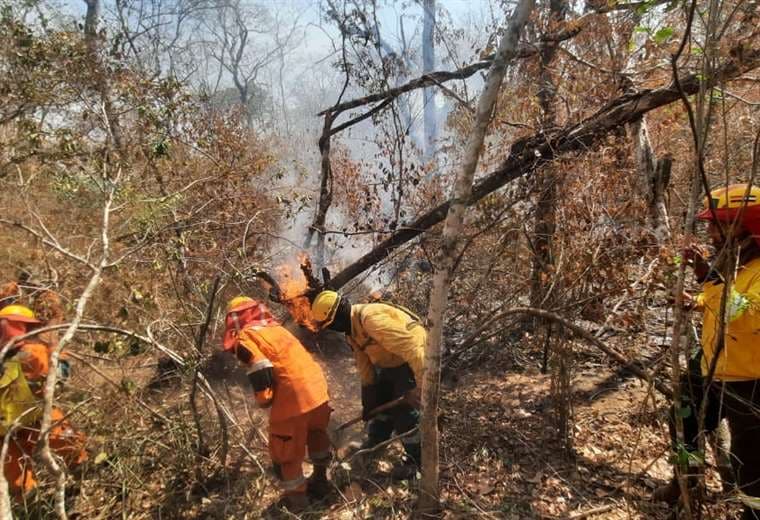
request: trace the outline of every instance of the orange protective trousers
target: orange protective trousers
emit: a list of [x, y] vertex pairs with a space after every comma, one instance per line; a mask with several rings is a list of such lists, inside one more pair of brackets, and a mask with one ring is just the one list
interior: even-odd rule
[[269, 451], [285, 494], [294, 494], [306, 492], [306, 481], [303, 474], [302, 464], [305, 458], [307, 449], [312, 462], [316, 464], [326, 464], [330, 459], [330, 443], [327, 431], [330, 415], [332, 410], [326, 402], [316, 408], [282, 421], [270, 422], [269, 443]]
[[[37, 483], [34, 476], [31, 458], [36, 448], [39, 437], [39, 423], [33, 427], [23, 427], [16, 431], [9, 441], [8, 449], [4, 465], [4, 474], [13, 495], [19, 496], [33, 489]], [[73, 467], [87, 460], [87, 454], [84, 448], [85, 438], [82, 433], [74, 430], [64, 416], [61, 410], [54, 408], [51, 415], [53, 426], [50, 431], [49, 442], [52, 451], [64, 459], [68, 467]]]

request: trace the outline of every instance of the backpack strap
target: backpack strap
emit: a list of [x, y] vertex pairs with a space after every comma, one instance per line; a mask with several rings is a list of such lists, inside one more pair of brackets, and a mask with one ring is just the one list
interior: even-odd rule
[[407, 308], [401, 305], [388, 301], [380, 300], [375, 303], [381, 303], [392, 307], [403, 312], [409, 316], [412, 320], [420, 324], [423, 324], [423, 320], [416, 314]]

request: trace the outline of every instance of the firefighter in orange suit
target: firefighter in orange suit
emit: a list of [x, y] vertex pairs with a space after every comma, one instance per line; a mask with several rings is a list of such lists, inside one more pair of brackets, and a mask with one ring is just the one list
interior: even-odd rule
[[[9, 443], [7, 455], [4, 461], [4, 474], [12, 493], [18, 497], [36, 487], [31, 457], [36, 448], [40, 432], [40, 422], [42, 417], [44, 385], [50, 366], [50, 347], [36, 339], [28, 339], [14, 345], [3, 362], [0, 382], [0, 434], [4, 435], [15, 422], [18, 426]], [[88, 458], [84, 447], [84, 434], [73, 430], [61, 409], [53, 408], [51, 416], [52, 422], [49, 438], [50, 448], [71, 467], [78, 465]], [[9, 305], [0, 309], [0, 346], [17, 337], [28, 333], [31, 328], [40, 324], [32, 310], [21, 305]], [[68, 376], [68, 362], [60, 359], [59, 366], [61, 380]]]
[[[298, 340], [275, 319], [265, 305], [248, 297], [240, 296], [231, 300], [227, 306], [226, 329], [223, 344], [225, 351], [232, 352], [247, 369], [257, 403], [264, 408], [271, 407], [269, 430], [269, 452], [283, 491], [283, 504], [292, 511], [304, 509], [308, 504], [308, 497], [320, 498], [328, 492], [327, 468], [331, 455], [327, 428], [331, 412], [325, 376], [321, 368]], [[307, 481], [304, 477], [302, 467], [308, 449], [309, 457], [314, 466], [313, 476]]]

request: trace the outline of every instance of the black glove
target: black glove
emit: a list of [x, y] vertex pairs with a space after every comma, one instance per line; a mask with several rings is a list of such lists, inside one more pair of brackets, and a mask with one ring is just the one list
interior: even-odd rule
[[370, 420], [369, 413], [379, 406], [378, 389], [376, 385], [369, 385], [367, 386], [362, 386], [361, 390], [362, 410], [362, 417], [364, 421]]
[[260, 392], [265, 390], [274, 386], [273, 367], [267, 367], [256, 371], [248, 373], [248, 379], [251, 383], [255, 392]]
[[58, 381], [63, 383], [69, 379], [71, 375], [71, 364], [66, 360], [59, 359], [58, 370]]
[[421, 390], [419, 387], [415, 387], [405, 393], [404, 396], [407, 403], [413, 408], [417, 410], [421, 410]]

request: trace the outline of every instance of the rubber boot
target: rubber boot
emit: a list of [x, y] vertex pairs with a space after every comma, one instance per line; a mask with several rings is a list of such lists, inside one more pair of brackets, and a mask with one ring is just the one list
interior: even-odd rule
[[[362, 443], [354, 442], [349, 443], [348, 448], [348, 455], [352, 456], [358, 452], [364, 450], [372, 449], [379, 444], [382, 440], [369, 436]], [[374, 453], [367, 453], [362, 455], [366, 457], [371, 457]]]
[[297, 514], [306, 510], [309, 506], [309, 500], [305, 492], [301, 492], [297, 493], [290, 493], [283, 495], [280, 500], [279, 505], [286, 508], [291, 513]]
[[415, 478], [419, 469], [419, 462], [421, 459], [421, 448], [420, 444], [404, 444], [406, 454], [402, 465], [394, 467], [390, 475], [392, 480], [411, 480]]
[[396, 481], [411, 480], [415, 478], [419, 469], [418, 465], [413, 461], [407, 459], [400, 465], [394, 467], [391, 471], [390, 475], [391, 479]]
[[368, 436], [362, 443], [360, 446], [360, 449], [371, 449], [373, 448], [382, 442], [384, 442], [382, 440], [372, 436]]
[[327, 478], [327, 465], [319, 464], [315, 464], [313, 473], [307, 482], [307, 494], [310, 499], [315, 500], [321, 500], [329, 494], [330, 490], [330, 484]]
[[681, 494], [679, 485], [677, 479], [673, 478], [667, 484], [657, 487], [652, 494], [652, 501], [659, 502], [664, 502], [672, 506], [678, 503]]

